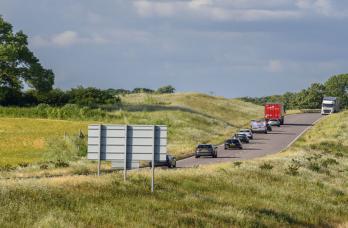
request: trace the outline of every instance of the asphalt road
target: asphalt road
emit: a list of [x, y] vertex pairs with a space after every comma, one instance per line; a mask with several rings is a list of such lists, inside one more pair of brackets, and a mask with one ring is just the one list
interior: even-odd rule
[[243, 144], [243, 150], [224, 150], [223, 145], [218, 147], [218, 158], [205, 157], [195, 158], [194, 156], [178, 161], [177, 162], [177, 167], [180, 168], [187, 167], [191, 167], [202, 164], [209, 164], [213, 163], [226, 162], [236, 160], [246, 160], [255, 158], [279, 152], [284, 149], [302, 133], [306, 129], [311, 126], [316, 121], [322, 117], [319, 113], [307, 113], [305, 114], [298, 114], [290, 115], [285, 117], [285, 124], [280, 127], [273, 127], [273, 131], [266, 134], [259, 133], [254, 135], [254, 139], [248, 144]]

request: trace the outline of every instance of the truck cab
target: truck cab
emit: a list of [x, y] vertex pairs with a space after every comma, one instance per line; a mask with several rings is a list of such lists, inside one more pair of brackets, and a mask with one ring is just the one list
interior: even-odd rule
[[264, 117], [266, 121], [268, 121], [272, 119], [274, 120], [278, 120], [280, 123], [280, 125], [282, 125], [284, 124], [284, 120], [285, 112], [284, 105], [281, 103], [266, 103], [265, 106], [265, 117]]
[[338, 98], [334, 97], [324, 97], [323, 100], [322, 104], [321, 113], [323, 115], [327, 115], [338, 112], [339, 110], [339, 102]]

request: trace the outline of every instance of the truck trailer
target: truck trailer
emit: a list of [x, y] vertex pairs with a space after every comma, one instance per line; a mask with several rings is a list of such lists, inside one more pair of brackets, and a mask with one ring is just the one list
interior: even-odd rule
[[322, 103], [321, 114], [324, 115], [328, 115], [334, 113], [339, 112], [340, 109], [339, 100], [337, 97], [324, 97]]
[[265, 117], [264, 117], [266, 121], [273, 120], [279, 120], [280, 124], [282, 125], [284, 124], [284, 120], [285, 112], [283, 104], [279, 103], [266, 103], [265, 106]]

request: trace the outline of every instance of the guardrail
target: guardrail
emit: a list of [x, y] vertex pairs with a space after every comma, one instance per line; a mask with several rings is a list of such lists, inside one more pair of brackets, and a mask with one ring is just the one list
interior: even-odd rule
[[299, 110], [303, 113], [320, 113], [321, 111], [321, 109], [301, 109]]

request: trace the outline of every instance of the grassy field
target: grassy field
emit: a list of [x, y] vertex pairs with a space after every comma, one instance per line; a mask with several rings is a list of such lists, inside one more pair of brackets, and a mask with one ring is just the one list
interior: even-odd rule
[[[70, 134], [77, 134], [80, 128], [85, 133], [89, 123], [141, 124], [164, 124], [169, 126], [169, 142], [168, 149], [170, 153], [180, 157], [190, 154], [197, 143], [220, 143], [240, 127], [246, 125], [253, 118], [262, 116], [262, 107], [237, 100], [192, 93], [179, 93], [164, 95], [150, 95], [140, 94], [123, 97], [125, 104], [122, 110], [114, 111], [110, 110], [105, 115], [101, 112], [89, 112], [72, 108], [53, 108], [45, 109], [45, 107], [35, 108], [0, 108], [0, 151], [0, 167], [8, 165], [15, 166], [20, 163], [33, 163], [42, 162], [48, 149], [47, 142], [53, 140], [60, 142], [66, 132]], [[74, 119], [69, 121], [53, 120], [51, 118], [61, 118]], [[45, 117], [50, 119], [36, 119], [35, 116]], [[19, 116], [24, 118], [8, 118]], [[54, 146], [59, 150], [59, 145]], [[84, 121], [78, 121], [79, 117]]]
[[80, 129], [86, 133], [87, 126], [86, 122], [54, 120], [36, 119], [23, 118], [0, 118], [1, 133], [0, 136], [0, 166], [9, 165], [16, 165], [20, 163], [33, 163], [42, 161], [43, 157], [43, 153], [47, 150], [47, 140], [53, 140], [64, 137], [64, 133], [77, 135]]
[[[251, 161], [229, 163], [188, 169], [168, 170], [157, 170], [156, 175], [156, 193], [150, 194], [150, 185], [149, 170], [136, 171], [131, 173], [127, 182], [123, 182], [121, 173], [105, 174], [101, 177], [89, 176], [73, 176], [67, 175], [57, 178], [19, 179], [14, 176], [0, 180], [0, 225], [5, 226], [67, 227], [92, 227], [117, 226], [140, 227], [156, 226], [161, 227], [193, 226], [242, 227], [332, 227], [336, 226], [347, 227], [348, 217], [348, 112], [326, 117], [307, 133], [288, 150], [273, 156]], [[25, 172], [33, 173], [33, 170], [20, 169], [10, 172], [19, 176]]]

